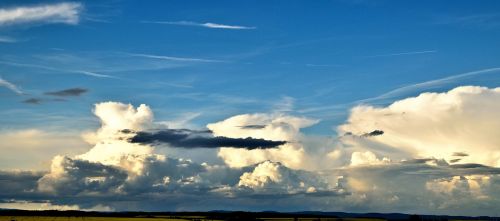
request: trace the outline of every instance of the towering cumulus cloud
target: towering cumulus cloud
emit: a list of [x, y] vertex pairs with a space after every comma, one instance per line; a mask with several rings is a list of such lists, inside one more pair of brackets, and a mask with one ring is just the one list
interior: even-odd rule
[[500, 111], [500, 88], [490, 89], [482, 87], [459, 87], [445, 93], [424, 93], [416, 97], [398, 101], [387, 107], [381, 108], [370, 106], [358, 106], [353, 109], [347, 123], [338, 127], [338, 134], [350, 133], [355, 134], [362, 134], [372, 130], [379, 130], [385, 132], [381, 135], [370, 137], [369, 142], [365, 139], [352, 139], [348, 141], [354, 147], [368, 150], [376, 153], [382, 157], [391, 157], [395, 159], [412, 158], [425, 158], [432, 157], [449, 161], [447, 162], [478, 163], [498, 167], [500, 166], [500, 137], [497, 133], [500, 129], [500, 123], [498, 119]]

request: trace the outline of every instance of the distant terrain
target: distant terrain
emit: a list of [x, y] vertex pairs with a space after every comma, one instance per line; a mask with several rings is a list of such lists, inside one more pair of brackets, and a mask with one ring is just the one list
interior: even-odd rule
[[252, 212], [230, 211], [192, 212], [97, 212], [75, 211], [58, 211], [54, 210], [40, 211], [14, 210], [0, 210], [0, 221], [33, 221], [37, 220], [44, 221], [75, 221], [79, 220], [94, 221], [100, 220], [107, 221], [170, 221], [181, 220], [200, 221], [219, 220], [223, 221], [236, 220], [290, 221], [364, 221], [387, 220], [430, 220], [434, 221], [457, 220], [500, 220], [500, 217], [489, 217], [485, 216], [477, 217], [455, 216], [415, 215], [396, 213], [385, 214], [379, 213], [354, 213], [332, 212], [316, 212], [312, 211], [287, 213], [273, 212]]

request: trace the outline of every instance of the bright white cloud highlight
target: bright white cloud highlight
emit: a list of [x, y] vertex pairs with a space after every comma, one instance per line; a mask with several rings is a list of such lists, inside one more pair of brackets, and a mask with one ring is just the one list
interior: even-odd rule
[[25, 6], [9, 8], [4, 8], [0, 9], [0, 25], [20, 24], [25, 23], [33, 23], [37, 22], [42, 23], [54, 23], [77, 24], [79, 20], [80, 13], [83, 7], [80, 3], [70, 2], [63, 2], [61, 3], [29, 6]]
[[[385, 131], [383, 135], [366, 138], [351, 139], [348, 145], [361, 149], [366, 149], [375, 153], [399, 155], [398, 158], [405, 157], [410, 158], [414, 157], [444, 159], [450, 162], [458, 158], [460, 163], [479, 163], [496, 167], [500, 166], [500, 138], [497, 133], [500, 129], [500, 88], [491, 89], [480, 87], [467, 86], [459, 87], [444, 93], [424, 93], [416, 97], [404, 99], [396, 102], [387, 107], [359, 106], [353, 108], [347, 123], [338, 127], [338, 133], [343, 134], [350, 132], [354, 134], [363, 134], [375, 130]], [[457, 151], [468, 154], [468, 156], [456, 156]]]
[[[233, 138], [244, 138], [248, 137], [265, 139], [270, 140], [281, 140], [289, 142], [275, 149], [259, 149], [249, 150], [238, 148], [221, 148], [218, 154], [229, 167], [243, 167], [259, 163], [268, 160], [282, 163], [286, 166], [295, 169], [300, 168], [304, 169], [308, 167], [308, 162], [304, 147], [300, 144], [300, 140], [304, 136], [300, 133], [300, 129], [313, 125], [319, 121], [316, 120], [278, 114], [245, 114], [232, 117], [220, 122], [209, 124], [207, 126], [215, 136], [223, 136]], [[245, 127], [249, 125], [255, 127]]]
[[256, 27], [244, 26], [236, 25], [232, 25], [213, 23], [209, 22], [203, 23], [188, 21], [144, 21], [144, 23], [165, 24], [170, 25], [191, 26], [195, 26], [208, 28], [215, 29], [230, 29], [237, 30], [252, 29], [256, 29]]

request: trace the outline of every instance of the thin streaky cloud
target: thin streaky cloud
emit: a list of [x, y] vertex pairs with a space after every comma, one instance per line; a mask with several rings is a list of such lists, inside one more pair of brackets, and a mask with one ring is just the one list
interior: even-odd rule
[[432, 53], [436, 53], [439, 51], [435, 50], [427, 50], [423, 51], [419, 51], [405, 52], [397, 53], [383, 54], [368, 56], [364, 56], [367, 57], [386, 57], [397, 56], [410, 55], [425, 54]]
[[73, 25], [78, 23], [80, 18], [80, 14], [83, 7], [82, 4], [74, 2], [61, 2], [63, 3], [50, 4], [31, 6], [24, 6], [8, 8], [0, 8], [0, 26], [5, 25], [40, 22], [41, 23], [58, 23], [71, 24]]
[[178, 57], [168, 56], [154, 55], [148, 54], [128, 53], [128, 55], [138, 57], [148, 58], [155, 59], [167, 60], [171, 61], [188, 62], [223, 62], [225, 61], [219, 60], [195, 58]]
[[76, 73], [81, 73], [81, 74], [95, 77], [102, 78], [109, 78], [118, 79], [118, 77], [113, 76], [109, 75], [101, 74], [89, 71], [73, 71]]
[[0, 36], [0, 43], [13, 43], [17, 42], [17, 39], [15, 39], [11, 37], [4, 36]]
[[23, 95], [24, 94], [19, 88], [19, 87], [10, 82], [6, 80], [1, 77], [0, 78], [0, 87], [4, 87], [14, 92], [19, 95]]
[[298, 111], [300, 113], [308, 113], [313, 112], [326, 111], [338, 109], [343, 109], [347, 107], [364, 103], [376, 101], [393, 98], [403, 94], [418, 90], [419, 89], [423, 90], [431, 87], [435, 87], [443, 85], [448, 83], [452, 83], [461, 79], [478, 75], [485, 74], [489, 74], [497, 72], [500, 72], [500, 67], [496, 67], [494, 68], [484, 69], [450, 76], [443, 78], [428, 81], [405, 86], [395, 89], [375, 97], [368, 98], [359, 100], [352, 102], [332, 105], [328, 105], [319, 107], [312, 107], [303, 109]]
[[395, 97], [402, 94], [420, 89], [426, 89], [432, 87], [440, 86], [447, 83], [451, 83], [463, 78], [470, 77], [483, 74], [488, 74], [498, 72], [500, 71], [500, 67], [493, 68], [485, 69], [454, 75], [443, 78], [428, 81], [414, 84], [405, 86], [395, 89], [383, 94], [373, 98], [364, 99], [357, 102], [362, 102], [371, 101], [390, 98]]
[[109, 75], [101, 74], [93, 72], [88, 71], [76, 70], [65, 70], [41, 65], [33, 64], [22, 63], [7, 61], [0, 61], [0, 64], [2, 64], [19, 67], [23, 67], [39, 69], [58, 72], [68, 72], [72, 73], [85, 75], [100, 78], [106, 78], [121, 79], [117, 77]]
[[256, 27], [248, 26], [234, 25], [230, 25], [214, 23], [210, 22], [202, 23], [190, 21], [143, 21], [143, 23], [162, 24], [170, 25], [191, 26], [203, 27], [207, 28], [218, 29], [224, 29], [243, 30], [256, 29]]

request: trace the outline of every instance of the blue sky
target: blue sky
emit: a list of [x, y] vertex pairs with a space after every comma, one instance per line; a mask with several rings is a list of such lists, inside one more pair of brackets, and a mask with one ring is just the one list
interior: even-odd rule
[[[445, 2], [426, 1], [417, 3], [385, 1], [366, 2], [362, 1], [267, 1], [263, 2], [203, 1], [159, 1], [141, 5], [131, 1], [91, 1], [82, 3], [78, 24], [45, 24], [41, 22], [5, 25], [0, 30], [1, 35], [14, 39], [15, 43], [2, 43], [0, 47], [2, 58], [2, 77], [19, 87], [29, 95], [19, 96], [2, 87], [2, 111], [10, 113], [8, 119], [2, 119], [2, 127], [22, 127], [37, 123], [45, 124], [35, 113], [46, 116], [55, 114], [71, 118], [54, 126], [76, 125], [89, 126], [76, 120], [89, 115], [89, 106], [96, 102], [106, 100], [150, 104], [157, 112], [157, 118], [170, 118], [185, 112], [198, 112], [202, 114], [195, 120], [202, 124], [244, 112], [267, 112], [280, 102], [294, 101], [290, 111], [324, 120], [314, 132], [325, 134], [333, 132], [326, 125], [342, 123], [352, 102], [377, 96], [400, 87], [476, 70], [497, 67], [499, 28], [498, 1], [486, 1], [476, 5], [468, 1]], [[42, 92], [66, 89], [74, 87], [89, 88], [89, 93], [67, 102], [54, 102], [38, 105], [31, 105], [19, 102], [32, 97], [40, 97]], [[498, 78], [493, 76], [475, 76], [465, 82], [441, 85], [430, 90], [439, 91], [472, 81], [479, 85], [496, 86]], [[219, 29], [196, 26], [154, 23], [180, 21], [246, 26], [254, 29]], [[212, 60], [207, 62], [199, 61], [173, 61], [133, 56], [128, 54], [140, 54]], [[92, 72], [114, 76], [116, 78], [101, 78], [68, 72], [72, 70]], [[35, 67], [10, 65], [9, 62], [30, 65], [42, 65], [59, 71]], [[2, 8], [20, 6], [17, 2], [2, 1]], [[318, 111], [312, 111], [325, 106], [339, 107]], [[49, 2], [32, 2], [32, 6]], [[415, 91], [404, 95], [415, 95]], [[206, 111], [214, 108], [219, 111]], [[379, 102], [387, 103], [390, 99]]]
[[[500, 1], [366, 1], [362, 0], [294, 1], [58, 1], [0, 1], [0, 141], [0, 173], [13, 189], [0, 194], [0, 207], [40, 208], [40, 199], [57, 208], [109, 210], [205, 210], [219, 209], [296, 211], [311, 210], [362, 212], [397, 212], [472, 215], [498, 215], [493, 212], [500, 201], [500, 141], [495, 133], [499, 130], [500, 94]], [[153, 195], [157, 201], [145, 202], [142, 194]], [[247, 142], [269, 145], [254, 150]], [[197, 204], [189, 204], [196, 196], [207, 199]], [[237, 146], [223, 146], [218, 138]], [[35, 190], [40, 196], [25, 195]], [[119, 192], [119, 198], [105, 197]], [[252, 199], [262, 197], [258, 204]]]

